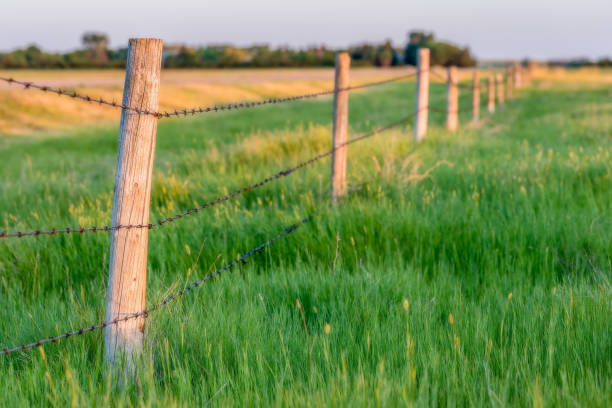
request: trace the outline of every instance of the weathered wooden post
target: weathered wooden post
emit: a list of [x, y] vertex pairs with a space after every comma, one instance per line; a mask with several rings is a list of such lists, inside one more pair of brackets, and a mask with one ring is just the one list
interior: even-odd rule
[[480, 104], [480, 76], [479, 71], [475, 68], [473, 75], [473, 104], [472, 108], [473, 112], [473, 120], [476, 124], [479, 120]]
[[[148, 225], [152, 173], [158, 117], [151, 115], [143, 114], [123, 109], [121, 116], [112, 219], [112, 226], [131, 225]], [[106, 303], [106, 322], [143, 311], [145, 306], [148, 240], [148, 228], [115, 229], [111, 232], [108, 285]], [[129, 43], [123, 99], [123, 105], [157, 113], [162, 51], [162, 39], [130, 39]], [[144, 316], [106, 326], [105, 331], [105, 360], [115, 374], [128, 378], [135, 376], [136, 360], [142, 349], [144, 337]]]
[[508, 67], [505, 71], [506, 85], [506, 99], [510, 100], [511, 99], [513, 98], [513, 80], [512, 67]]
[[497, 101], [500, 108], [503, 108], [505, 102], [504, 99], [505, 94], [504, 92], [504, 88], [503, 75], [500, 73], [496, 75], [497, 89]]
[[451, 131], [455, 131], [458, 126], [458, 80], [457, 66], [452, 66], [448, 68], [447, 87], [447, 129]]
[[519, 89], [522, 87], [521, 68], [518, 63], [515, 62], [513, 65], [513, 70], [514, 78], [513, 83], [514, 81], [513, 88], [515, 89]]
[[415, 130], [415, 141], [417, 142], [421, 140], [425, 137], [427, 130], [428, 118], [429, 84], [430, 54], [430, 50], [426, 48], [419, 48], [417, 56], [417, 72], [416, 95]]
[[491, 114], [495, 112], [495, 91], [494, 80], [493, 75], [492, 75], [488, 77], [488, 112]]
[[333, 141], [332, 162], [332, 177], [331, 188], [332, 202], [338, 202], [342, 197], [346, 195], [346, 174], [347, 146], [340, 146], [347, 142], [348, 138], [348, 91], [346, 90], [349, 86], [350, 55], [346, 52], [336, 54], [335, 69], [335, 84], [333, 122]]

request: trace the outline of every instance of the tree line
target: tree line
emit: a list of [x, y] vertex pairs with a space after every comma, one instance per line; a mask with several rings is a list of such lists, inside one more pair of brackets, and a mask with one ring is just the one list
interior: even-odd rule
[[[287, 47], [271, 47], [267, 45], [257, 45], [246, 47], [239, 47], [231, 45], [211, 45], [200, 47], [191, 47], [183, 45], [164, 46], [163, 57], [164, 66], [168, 68], [225, 68], [258, 67], [334, 67], [335, 55], [339, 50], [322, 46], [297, 49]], [[74, 68], [125, 68], [128, 48], [110, 49], [107, 35], [99, 33], [87, 33], [82, 36], [82, 48], [77, 50], [65, 53], [48, 53], [33, 45], [7, 53], [0, 53], [0, 68], [10, 69], [33, 68], [41, 69]], [[409, 32], [407, 45], [398, 47], [387, 41], [381, 44], [370, 44], [366, 43], [348, 47], [353, 66], [365, 66], [386, 67], [402, 65], [416, 65], [416, 50], [422, 47], [431, 48], [431, 64], [444, 66], [455, 65], [462, 67], [474, 66], [476, 61], [468, 48], [462, 48], [450, 43], [436, 40], [433, 34], [420, 31]]]

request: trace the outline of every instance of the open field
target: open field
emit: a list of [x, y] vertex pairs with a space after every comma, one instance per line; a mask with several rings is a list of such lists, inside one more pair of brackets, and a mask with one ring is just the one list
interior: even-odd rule
[[[280, 232], [286, 226], [319, 209], [312, 221], [259, 255], [147, 319], [147, 347], [142, 373], [134, 389], [113, 389], [103, 371], [101, 331], [0, 358], [0, 398], [5, 406], [229, 406], [396, 406], [610, 406], [612, 402], [612, 113], [609, 73], [594, 72], [563, 84], [542, 74], [531, 90], [524, 90], [502, 110], [477, 125], [469, 124], [470, 114], [461, 114], [462, 127], [454, 135], [443, 131], [444, 117], [431, 112], [429, 137], [415, 147], [410, 125], [349, 146], [348, 177], [356, 192], [338, 208], [328, 208], [329, 160], [200, 213], [151, 232], [147, 299], [151, 304]], [[4, 135], [0, 139], [0, 222], [7, 231], [110, 223], [117, 143], [118, 112], [29, 91], [0, 90], [0, 113], [26, 110], [24, 124], [9, 115], [0, 115]], [[151, 213], [153, 221], [210, 200], [290, 166], [331, 147], [330, 98], [166, 121], [159, 122]], [[0, 240], [0, 349], [103, 320], [109, 237], [103, 233]], [[268, 80], [237, 85], [202, 83], [193, 90], [190, 81], [162, 86], [162, 108], [296, 93], [331, 86], [330, 80], [299, 78], [277, 83]], [[405, 117], [414, 111], [414, 82], [401, 82], [350, 95], [351, 136]], [[445, 106], [445, 86], [432, 84], [431, 106]], [[93, 94], [120, 95], [120, 87], [91, 87]], [[219, 89], [211, 101], [201, 99], [200, 92]], [[68, 132], [58, 124], [75, 114]], [[469, 106], [471, 95], [462, 93], [460, 107]]]

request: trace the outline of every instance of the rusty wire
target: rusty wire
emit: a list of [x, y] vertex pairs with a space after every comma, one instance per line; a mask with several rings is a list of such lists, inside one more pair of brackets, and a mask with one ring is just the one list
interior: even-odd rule
[[92, 97], [87, 95], [26, 81], [22, 81], [11, 78], [4, 77], [0, 77], [0, 81], [22, 86], [25, 89], [35, 89], [81, 100], [92, 103], [120, 108], [141, 115], [145, 115], [154, 116], [158, 118], [165, 118], [194, 115], [199, 114], [251, 108], [265, 105], [278, 104], [316, 98], [333, 94], [337, 92], [350, 91], [382, 85], [407, 79], [417, 75], [415, 71], [414, 73], [399, 76], [379, 81], [343, 88], [279, 98], [272, 98], [259, 101], [252, 101], [231, 103], [206, 107], [188, 108], [180, 110], [166, 111], [160, 112], [145, 110], [103, 99], [99, 97]]
[[293, 232], [300, 226], [311, 220], [307, 217], [287, 227], [277, 235], [242, 255], [238, 258], [212, 273], [208, 274], [172, 295], [166, 297], [158, 303], [142, 311], [108, 321], [96, 324], [76, 330], [71, 330], [59, 335], [40, 339], [34, 342], [24, 344], [0, 350], [0, 355], [8, 355], [17, 351], [29, 349], [41, 346], [44, 344], [79, 335], [90, 332], [123, 322], [141, 317], [146, 318], [153, 312], [163, 307], [169, 303], [181, 297], [186, 293], [198, 287], [229, 269], [240, 263], [246, 263], [247, 259], [263, 250], [277, 241]]
[[53, 228], [49, 230], [37, 230], [24, 232], [20, 231], [9, 233], [2, 231], [0, 233], [0, 238], [17, 238], [46, 235], [54, 236], [58, 234], [62, 234], [113, 231], [123, 229], [152, 229], [196, 213], [207, 208], [229, 200], [248, 191], [253, 190], [270, 182], [287, 176], [298, 170], [333, 154], [336, 150], [398, 126], [410, 120], [416, 113], [400, 120], [376, 129], [338, 145], [330, 150], [319, 154], [294, 166], [276, 173], [258, 182], [247, 185], [229, 194], [167, 218], [158, 221], [154, 223], [145, 224], [123, 225], [95, 227], [62, 228], [60, 229]]

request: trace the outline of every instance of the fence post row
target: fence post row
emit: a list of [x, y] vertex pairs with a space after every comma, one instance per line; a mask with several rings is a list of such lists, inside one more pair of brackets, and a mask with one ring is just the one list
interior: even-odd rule
[[332, 202], [338, 202], [342, 197], [346, 195], [346, 176], [347, 146], [338, 147], [348, 141], [348, 101], [349, 95], [347, 89], [349, 85], [350, 55], [346, 52], [336, 54], [335, 67], [335, 85], [333, 119], [333, 132], [332, 171], [331, 190]]
[[427, 131], [428, 117], [429, 89], [430, 50], [426, 48], [419, 48], [417, 55], [417, 74], [416, 95], [415, 130], [415, 141], [417, 142], [421, 140], [425, 137]]
[[479, 121], [480, 103], [480, 76], [479, 71], [475, 68], [473, 75], [473, 104], [472, 108], [473, 112], [473, 120], [475, 124]]
[[458, 124], [458, 75], [456, 66], [450, 66], [447, 71], [447, 129], [453, 131], [457, 130]]
[[491, 114], [495, 112], [495, 88], [493, 75], [488, 76], [488, 112]]
[[496, 75], [497, 91], [497, 101], [500, 108], [503, 108], [504, 104], [505, 104], [504, 97], [505, 96], [504, 89], [503, 75], [500, 73]]
[[[124, 109], [121, 115], [112, 218], [112, 225], [147, 225], [149, 221], [149, 210], [152, 173], [158, 117], [150, 115], [142, 115]], [[108, 285], [106, 303], [106, 322], [143, 311], [145, 307], [148, 237], [148, 228], [131, 228], [127, 229], [116, 229], [111, 232]], [[123, 105], [157, 112], [162, 50], [162, 39], [130, 39], [129, 43], [123, 99]], [[121, 376], [131, 377], [135, 375], [136, 360], [142, 349], [144, 337], [144, 317], [108, 325], [105, 329], [105, 358], [110, 369]]]

